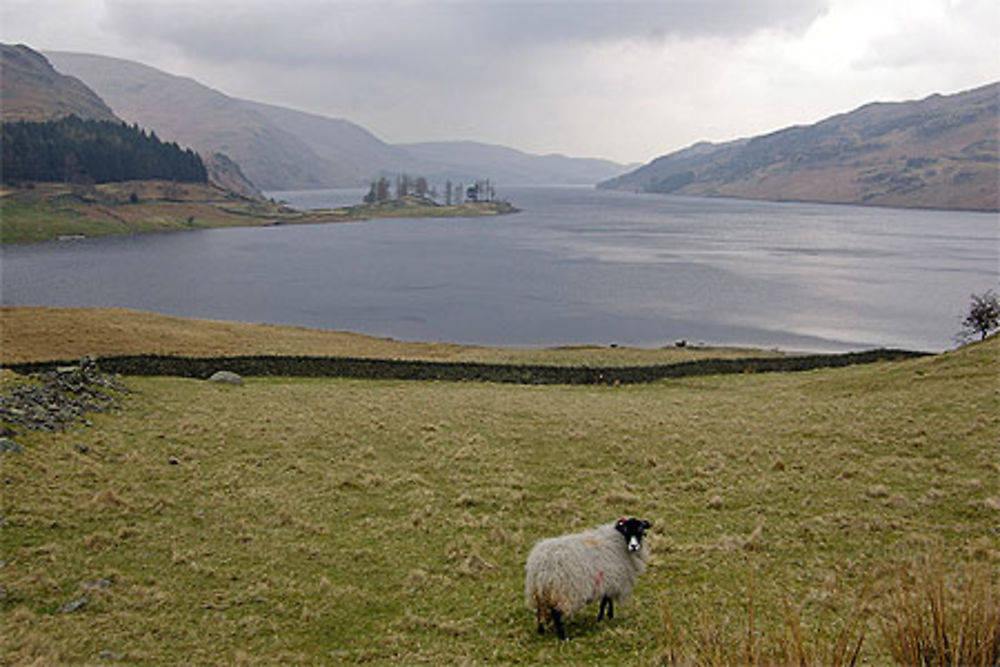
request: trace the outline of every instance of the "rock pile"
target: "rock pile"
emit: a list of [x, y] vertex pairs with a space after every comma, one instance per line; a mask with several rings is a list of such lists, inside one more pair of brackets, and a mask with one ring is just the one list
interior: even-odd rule
[[113, 376], [100, 371], [94, 359], [86, 357], [76, 366], [58, 368], [54, 370], [31, 374], [27, 382], [18, 383], [0, 395], [0, 437], [9, 437], [25, 430], [39, 430], [50, 431], [63, 430], [80, 421], [87, 413], [107, 411], [117, 406], [117, 394], [127, 391], [125, 386]]

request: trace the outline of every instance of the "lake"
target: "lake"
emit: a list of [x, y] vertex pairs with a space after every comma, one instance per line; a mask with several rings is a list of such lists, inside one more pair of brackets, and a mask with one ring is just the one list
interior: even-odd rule
[[[117, 306], [191, 317], [287, 324], [352, 331], [400, 339], [525, 346], [577, 344], [668, 346], [681, 339], [696, 343], [836, 351], [885, 346], [937, 351], [951, 347], [972, 293], [997, 287], [1000, 234], [995, 214], [641, 195], [570, 187], [501, 188], [500, 194], [522, 209], [520, 214], [488, 218], [371, 220], [359, 223], [203, 230], [6, 246], [0, 255], [3, 305]], [[358, 200], [360, 190], [268, 193], [295, 206], [320, 207]]]

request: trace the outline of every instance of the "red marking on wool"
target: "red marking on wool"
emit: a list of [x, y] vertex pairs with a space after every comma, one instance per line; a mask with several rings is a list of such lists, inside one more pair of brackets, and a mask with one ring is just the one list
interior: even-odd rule
[[605, 571], [601, 570], [594, 574], [594, 593], [595, 595], [601, 592], [602, 590], [604, 578], [604, 572]]

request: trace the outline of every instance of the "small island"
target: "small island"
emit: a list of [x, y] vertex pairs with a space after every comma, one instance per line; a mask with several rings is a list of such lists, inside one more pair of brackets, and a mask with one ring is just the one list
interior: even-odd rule
[[475, 217], [508, 214], [520, 211], [507, 201], [466, 201], [461, 203], [441, 204], [429, 198], [409, 195], [400, 199], [394, 199], [378, 203], [366, 203], [341, 209], [335, 209], [329, 212], [345, 211], [347, 215], [358, 219], [396, 217]]
[[390, 182], [384, 177], [371, 183], [368, 193], [364, 196], [362, 204], [337, 210], [346, 211], [348, 215], [366, 218], [377, 217], [471, 217], [515, 213], [518, 209], [505, 200], [497, 198], [495, 188], [488, 179], [475, 182], [467, 188], [460, 184], [454, 184], [449, 180], [444, 184], [444, 204], [437, 201], [440, 197], [436, 189], [429, 187], [427, 179], [423, 177], [414, 178], [407, 175], [396, 177], [395, 196], [390, 199]]

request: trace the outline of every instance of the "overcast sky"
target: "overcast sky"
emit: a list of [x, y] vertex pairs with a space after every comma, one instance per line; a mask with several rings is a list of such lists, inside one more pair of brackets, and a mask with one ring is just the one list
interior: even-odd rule
[[871, 101], [894, 101], [967, 89], [1000, 79], [1000, 3], [995, 0], [661, 0], [657, 2], [502, 2], [470, 1], [326, 2], [306, 0], [3, 0], [0, 4], [0, 40], [43, 50], [69, 50], [126, 58], [192, 78], [229, 95], [352, 120], [389, 142], [467, 139], [503, 144], [532, 152], [604, 157], [623, 162], [642, 162], [703, 139], [721, 141], [815, 121]]

